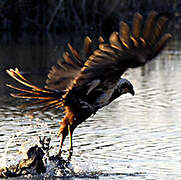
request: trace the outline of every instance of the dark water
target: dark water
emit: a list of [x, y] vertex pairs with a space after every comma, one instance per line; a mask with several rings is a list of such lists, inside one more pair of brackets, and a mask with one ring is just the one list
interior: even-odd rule
[[[174, 38], [163, 52], [155, 61], [150, 63], [143, 68], [139, 68], [128, 71], [125, 75], [134, 85], [136, 93], [134, 97], [127, 95], [118, 98], [115, 102], [99, 111], [96, 115], [90, 118], [76, 129], [74, 133], [74, 154], [71, 163], [74, 171], [79, 177], [71, 177], [74, 179], [84, 176], [103, 179], [147, 179], [151, 180], [176, 179], [181, 179], [181, 76], [181, 43], [179, 39]], [[29, 39], [25, 37], [9, 41], [1, 40], [0, 55], [1, 70], [0, 107], [0, 166], [9, 165], [17, 162], [21, 155], [18, 154], [19, 149], [26, 149], [36, 143], [38, 136], [47, 136], [52, 138], [51, 145], [54, 147], [50, 153], [54, 154], [57, 152], [59, 144], [57, 133], [59, 129], [59, 122], [62, 116], [61, 112], [56, 110], [49, 111], [43, 114], [37, 114], [33, 120], [23, 114], [22, 110], [17, 109], [16, 105], [20, 104], [23, 100], [14, 99], [7, 94], [11, 91], [2, 84], [13, 81], [2, 72], [7, 68], [12, 67], [17, 67], [24, 71], [29, 78], [39, 84], [46, 79], [45, 75], [51, 65], [55, 64], [56, 60], [64, 49], [66, 42], [71, 41], [74, 47], [82, 45], [81, 36], [77, 34], [70, 38], [68, 34], [58, 36], [49, 36], [43, 37], [40, 42], [38, 37], [33, 37]], [[52, 174], [52, 169], [56, 168], [50, 164], [49, 171], [43, 176], [48, 177], [53, 175], [57, 176], [60, 174]], [[64, 149], [68, 148], [68, 140], [66, 140]], [[76, 41], [72, 40], [77, 37]]]

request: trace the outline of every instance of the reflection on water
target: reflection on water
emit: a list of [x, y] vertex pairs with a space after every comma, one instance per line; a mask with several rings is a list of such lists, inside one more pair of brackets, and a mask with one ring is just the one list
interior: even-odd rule
[[[125, 75], [134, 85], [136, 93], [134, 97], [127, 95], [121, 97], [110, 105], [102, 109], [94, 116], [90, 118], [76, 129], [74, 135], [74, 155], [71, 162], [75, 172], [79, 174], [94, 174], [101, 179], [116, 179], [120, 178], [127, 179], [181, 179], [181, 159], [181, 93], [181, 83], [180, 79], [181, 75], [181, 47], [179, 41], [172, 41], [167, 49], [159, 57], [144, 68], [139, 68], [128, 71]], [[17, 152], [23, 143], [27, 146], [31, 146], [35, 143], [38, 136], [48, 136], [52, 138], [51, 144], [54, 148], [51, 153], [54, 154], [58, 150], [59, 142], [57, 135], [59, 127], [58, 123], [62, 116], [61, 112], [56, 110], [49, 111], [43, 114], [38, 114], [33, 120], [24, 115], [22, 111], [16, 108], [16, 105], [20, 104], [22, 100], [12, 98], [8, 96], [10, 90], [1, 85], [0, 108], [0, 152], [1, 164], [7, 163], [17, 162], [18, 158]], [[3, 63], [2, 69], [12, 66], [17, 66], [26, 72], [35, 72], [34, 76], [30, 73], [26, 75], [39, 84], [47, 78], [42, 74], [36, 74], [40, 69], [44, 69], [44, 73], [48, 71], [48, 66], [56, 62], [56, 59], [59, 55], [59, 50], [63, 51], [64, 46], [60, 46], [71, 39], [65, 36], [64, 38], [60, 37], [44, 41], [38, 44], [32, 42], [24, 43], [15, 41], [13, 45], [5, 44], [0, 49], [1, 62]], [[3, 74], [0, 80], [2, 84], [6, 82], [11, 82], [12, 80]], [[68, 143], [66, 139], [65, 145], [66, 150]], [[47, 45], [45, 42], [51, 42]], [[78, 42], [81, 42], [79, 38]]]

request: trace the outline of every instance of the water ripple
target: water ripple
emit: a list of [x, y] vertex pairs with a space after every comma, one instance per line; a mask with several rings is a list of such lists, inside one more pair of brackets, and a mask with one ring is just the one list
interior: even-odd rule
[[[130, 95], [126, 95], [119, 98], [108, 106], [100, 110], [96, 115], [91, 117], [77, 128], [74, 133], [74, 155], [72, 161], [72, 165], [77, 173], [82, 177], [105, 179], [160, 179], [181, 179], [180, 171], [181, 155], [181, 95], [181, 83], [180, 79], [181, 75], [181, 56], [180, 47], [175, 50], [170, 46], [155, 62], [150, 63], [143, 68], [139, 68], [128, 71], [125, 75], [134, 85], [136, 93], [134, 97]], [[0, 100], [0, 138], [0, 155], [2, 164], [6, 155], [7, 163], [17, 162], [16, 156], [18, 151], [22, 144], [30, 145], [35, 142], [38, 136], [47, 136], [52, 138], [51, 145], [54, 147], [51, 153], [56, 153], [59, 146], [59, 141], [57, 134], [59, 127], [59, 122], [62, 117], [62, 113], [58, 111], [49, 111], [44, 114], [38, 114], [33, 120], [24, 115], [22, 110], [17, 109], [15, 105], [19, 104], [19, 100], [15, 100], [9, 97], [1, 95]], [[66, 138], [64, 149], [68, 147], [68, 141]], [[89, 175], [94, 173], [94, 177]]]

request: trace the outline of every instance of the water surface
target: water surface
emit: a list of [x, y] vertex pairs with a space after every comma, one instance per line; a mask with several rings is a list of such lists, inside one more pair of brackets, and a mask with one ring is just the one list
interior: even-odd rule
[[[93, 175], [94, 178], [107, 179], [161, 179], [181, 179], [181, 97], [181, 41], [176, 38], [170, 42], [169, 47], [165, 49], [161, 55], [143, 68], [132, 69], [126, 72], [125, 77], [129, 79], [134, 85], [136, 93], [134, 97], [130, 95], [125, 95], [119, 98], [108, 106], [100, 110], [96, 115], [91, 117], [77, 128], [74, 133], [74, 154], [71, 163], [76, 173], [80, 175]], [[15, 108], [24, 100], [14, 99], [8, 95], [11, 91], [2, 84], [13, 82], [9, 77], [2, 72], [7, 68], [12, 67], [19, 67], [31, 81], [35, 81], [39, 85], [43, 86], [47, 71], [51, 65], [56, 63], [56, 60], [64, 49], [66, 42], [70, 41], [79, 48], [82, 42], [80, 36], [76, 35], [77, 38], [75, 42], [67, 35], [61, 35], [57, 36], [44, 37], [39, 39], [35, 37], [30, 39], [26, 37], [9, 41], [1, 40], [0, 55], [1, 68], [0, 109], [0, 166], [16, 163], [21, 156], [17, 154], [23, 143], [25, 148], [31, 146], [36, 143], [38, 136], [47, 136], [52, 138], [51, 145], [54, 147], [50, 153], [54, 154], [58, 151], [59, 141], [57, 135], [59, 128], [59, 123], [62, 117], [62, 113], [57, 110], [51, 110], [43, 114], [39, 113], [32, 119], [25, 115], [22, 110]], [[51, 166], [49, 171], [45, 176], [51, 177]], [[66, 139], [64, 149], [68, 148], [68, 141]]]

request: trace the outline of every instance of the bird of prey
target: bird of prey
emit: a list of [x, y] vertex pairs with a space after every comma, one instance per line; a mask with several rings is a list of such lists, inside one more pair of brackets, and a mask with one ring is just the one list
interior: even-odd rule
[[6, 85], [21, 92], [14, 94], [10, 94], [14, 97], [31, 99], [35, 101], [21, 105], [23, 107], [36, 107], [31, 110], [34, 111], [45, 111], [51, 108], [63, 108], [65, 115], [60, 124], [60, 128], [58, 134], [61, 138], [60, 146], [58, 156], [61, 157], [62, 148], [65, 137], [69, 134], [69, 151], [68, 160], [72, 155], [73, 151], [72, 138], [73, 132], [76, 127], [92, 115], [93, 115], [101, 108], [107, 105], [120, 96], [126, 93], [130, 93], [134, 95], [133, 85], [127, 80], [121, 77], [128, 68], [135, 68], [144, 65], [158, 55], [166, 45], [171, 36], [169, 33], [165, 33], [164, 31], [167, 20], [166, 16], [159, 16], [155, 11], [151, 11], [144, 23], [142, 14], [137, 13], [134, 15], [132, 27], [132, 32], [130, 32], [128, 24], [124, 22], [120, 22], [120, 32], [113, 32], [109, 38], [109, 42], [106, 42], [100, 35], [97, 49], [92, 50], [92, 42], [90, 38], [86, 36], [84, 43], [84, 52], [81, 56], [69, 43], [68, 46], [71, 51], [63, 53], [63, 59], [57, 61], [57, 65], [52, 67], [50, 71], [44, 88], [40, 88], [34, 85], [22, 75], [18, 69], [10, 69], [6, 71], [10, 76], [26, 87], [27, 88], [21, 88], [8, 84]]

